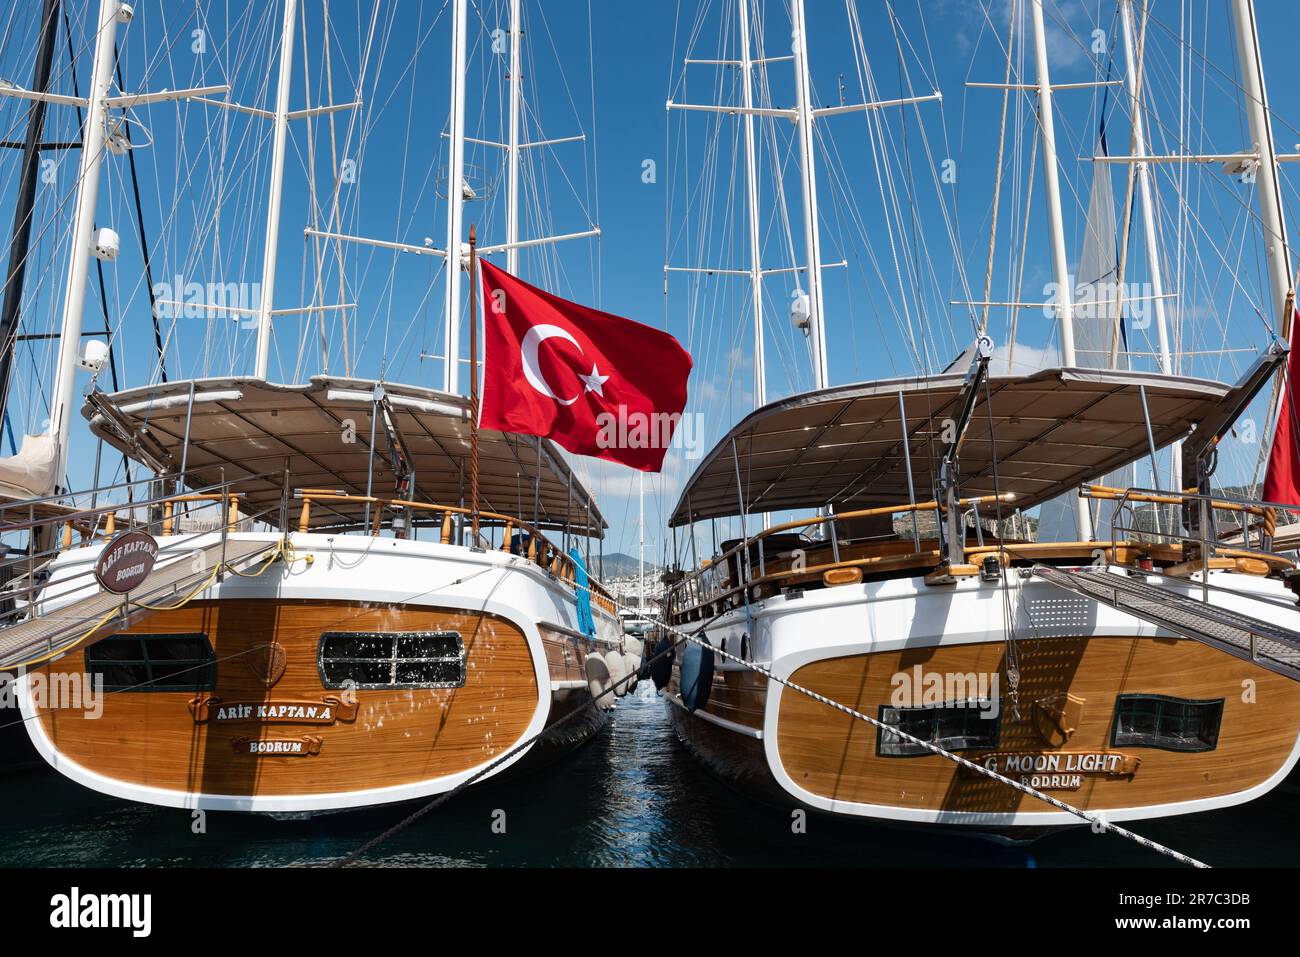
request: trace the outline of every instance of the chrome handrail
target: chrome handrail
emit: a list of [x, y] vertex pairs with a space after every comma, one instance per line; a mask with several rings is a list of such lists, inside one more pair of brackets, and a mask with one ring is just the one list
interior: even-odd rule
[[[223, 481], [181, 493], [161, 493], [144, 498], [83, 508], [37, 517], [36, 510], [39, 505], [91, 495], [94, 502], [103, 493], [160, 481], [157, 476], [67, 493], [4, 503], [0, 508], [0, 514], [21, 509], [27, 512], [26, 520], [0, 526], [0, 531], [6, 534], [27, 531], [28, 546], [16, 555], [0, 557], [0, 567], [10, 568], [25, 564], [27, 573], [11, 577], [0, 596], [0, 600], [14, 604], [25, 603], [28, 608], [35, 604], [39, 592], [49, 584], [46, 574], [49, 564], [57, 555], [70, 548], [72, 536], [81, 528], [83, 547], [97, 534], [106, 534], [115, 524], [112, 516], [124, 510], [146, 510], [179, 502], [201, 502], [192, 512], [215, 506], [222, 507], [220, 525], [224, 535], [232, 518], [229, 507], [232, 489], [237, 485], [265, 478], [273, 473], [255, 474], [228, 481]], [[165, 535], [171, 531], [175, 515], [167, 508], [158, 517], [138, 522], [128, 520], [128, 527], [151, 529], [159, 526]], [[71, 584], [81, 588], [80, 580], [94, 575], [92, 567], [59, 579], [60, 588]], [[63, 534], [50, 536], [48, 547], [37, 547], [41, 530], [63, 528]], [[242, 517], [237, 520], [258, 521], [270, 510]], [[99, 518], [109, 516], [101, 533]], [[179, 480], [182, 475], [162, 477], [171, 481]]]
[[[1269, 509], [1300, 514], [1300, 505], [1234, 497], [1221, 494], [1206, 494], [1168, 491], [1135, 487], [1120, 490], [1099, 486], [1080, 486], [1080, 496], [1116, 503], [1111, 518], [1111, 541], [1119, 540], [1118, 532], [1122, 531], [1161, 540], [1199, 545], [1212, 554], [1215, 549], [1227, 548], [1270, 556], [1276, 554], [1265, 546], [1262, 534], [1259, 548], [1250, 547], [1250, 524], [1243, 524], [1241, 531], [1243, 548], [1225, 544], [1221, 539], [1172, 531], [1168, 532], [1137, 528], [1133, 504], [1143, 504], [1184, 506], [1195, 503], [1200, 510], [1201, 528], [1208, 528], [1208, 511], [1231, 511], [1263, 517]], [[1124, 510], [1134, 517], [1136, 523], [1130, 527], [1119, 524], [1119, 517]]]
[[[167, 493], [155, 495], [150, 498], [97, 506], [39, 518], [30, 517], [28, 521], [0, 526], [0, 532], [7, 533], [27, 530], [49, 525], [65, 524], [131, 508], [145, 508], [176, 500], [185, 495], [217, 494], [224, 488], [240, 483], [265, 478], [276, 473], [261, 473], [197, 488], [184, 493]], [[156, 477], [69, 493], [59, 496], [28, 499], [0, 505], [0, 516], [7, 509], [20, 507], [28, 510], [30, 515], [34, 515], [35, 506], [127, 486], [158, 482]], [[149, 521], [146, 525], [158, 524]]]

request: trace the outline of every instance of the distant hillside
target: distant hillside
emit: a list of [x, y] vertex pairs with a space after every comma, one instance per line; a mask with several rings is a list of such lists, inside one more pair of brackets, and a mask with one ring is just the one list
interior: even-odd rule
[[[616, 552], [604, 555], [604, 578], [610, 578], [634, 576], [638, 571], [638, 557]], [[645, 572], [647, 578], [657, 576], [661, 569], [647, 558]]]

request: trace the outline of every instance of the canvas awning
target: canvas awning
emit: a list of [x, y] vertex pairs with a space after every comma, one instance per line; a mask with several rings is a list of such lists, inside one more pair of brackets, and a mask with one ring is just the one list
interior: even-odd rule
[[[933, 500], [945, 426], [956, 416], [965, 368], [944, 374], [847, 385], [779, 400], [749, 414], [716, 445], [690, 478], [669, 521], [673, 527], [741, 512], [772, 512], [833, 506], [841, 511], [909, 502], [900, 403], [902, 397], [917, 501]], [[1125, 371], [1074, 369], [1047, 369], [1029, 375], [989, 377], [990, 404], [981, 390], [960, 456], [960, 493], [965, 497], [1014, 492], [1017, 506], [1030, 507], [1149, 454], [1141, 392], [1144, 388], [1156, 447], [1171, 444], [1232, 396], [1234, 387], [1211, 381]]]
[[[370, 448], [377, 382], [319, 376], [304, 385], [283, 385], [245, 378], [187, 380], [92, 396], [83, 409], [93, 432], [124, 453], [176, 473], [185, 461], [188, 487], [204, 487], [228, 480], [240, 479], [241, 509], [247, 514], [279, 507], [286, 465], [291, 489], [316, 488], [363, 496], [372, 487], [374, 495], [456, 506], [469, 503], [470, 492], [470, 430], [468, 398], [421, 387], [384, 383], [381, 389], [414, 468], [414, 490], [407, 496], [397, 495], [382, 413], [376, 417], [372, 475]], [[479, 436], [480, 508], [533, 521], [535, 494], [537, 523], [541, 528], [601, 536], [606, 525], [600, 512], [552, 442], [483, 429]], [[365, 506], [323, 502], [312, 509], [312, 527], [344, 527], [360, 523]], [[188, 454], [184, 453], [187, 414], [189, 418]]]

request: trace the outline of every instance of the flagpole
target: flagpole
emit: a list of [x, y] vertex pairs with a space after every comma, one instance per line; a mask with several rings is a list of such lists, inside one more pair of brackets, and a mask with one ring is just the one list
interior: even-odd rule
[[470, 398], [471, 426], [471, 547], [477, 547], [479, 538], [479, 402], [478, 353], [477, 330], [477, 258], [475, 225], [471, 223], [469, 231], [469, 286], [470, 352], [471, 371]]

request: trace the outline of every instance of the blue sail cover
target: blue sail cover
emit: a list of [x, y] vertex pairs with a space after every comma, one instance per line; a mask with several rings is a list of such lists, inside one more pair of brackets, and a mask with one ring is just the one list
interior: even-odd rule
[[577, 595], [578, 630], [590, 638], [595, 636], [596, 630], [591, 607], [591, 595], [587, 570], [577, 547], [571, 549], [569, 554], [574, 563]]

